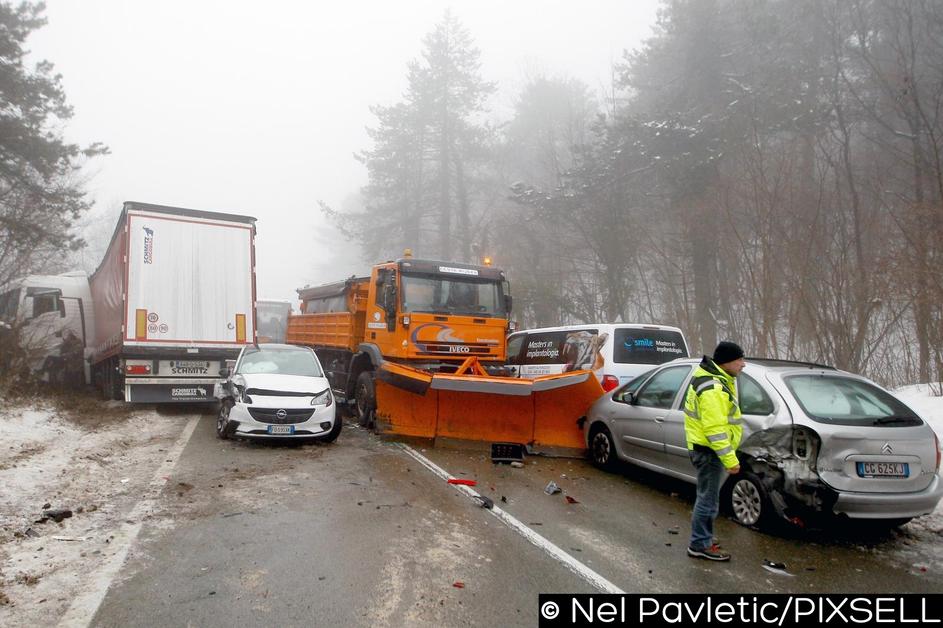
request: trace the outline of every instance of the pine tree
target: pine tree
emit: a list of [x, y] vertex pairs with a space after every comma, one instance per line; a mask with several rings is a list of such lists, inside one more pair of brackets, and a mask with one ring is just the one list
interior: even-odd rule
[[470, 260], [480, 206], [476, 201], [476, 173], [484, 161], [490, 129], [480, 120], [487, 99], [495, 87], [481, 78], [479, 53], [466, 29], [449, 11], [424, 39], [421, 57], [408, 65], [408, 87], [402, 102], [389, 107], [373, 107], [378, 123], [369, 133], [374, 147], [357, 155], [368, 170], [369, 183], [364, 190], [365, 206], [362, 213], [348, 214], [325, 210], [348, 235], [359, 242], [369, 260], [396, 253], [409, 246], [418, 254], [438, 256], [443, 259]]
[[59, 129], [74, 114], [67, 104], [59, 75], [54, 74], [52, 63], [41, 61], [33, 69], [26, 66], [24, 44], [31, 33], [46, 23], [42, 15], [44, 4], [0, 2], [0, 158], [0, 285], [63, 256], [64, 251], [81, 247], [83, 243], [72, 230], [73, 223], [91, 206], [79, 180], [79, 169], [86, 158], [107, 152], [98, 144], [83, 148], [65, 141]]

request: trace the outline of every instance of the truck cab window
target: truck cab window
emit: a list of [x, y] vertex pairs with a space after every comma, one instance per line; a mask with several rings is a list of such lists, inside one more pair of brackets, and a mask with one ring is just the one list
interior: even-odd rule
[[32, 313], [32, 319], [44, 314], [50, 312], [59, 312], [59, 303], [58, 294], [54, 292], [47, 292], [32, 295], [33, 304]]
[[0, 294], [0, 320], [10, 322], [14, 320], [16, 316], [20, 297], [20, 289], [16, 288]]

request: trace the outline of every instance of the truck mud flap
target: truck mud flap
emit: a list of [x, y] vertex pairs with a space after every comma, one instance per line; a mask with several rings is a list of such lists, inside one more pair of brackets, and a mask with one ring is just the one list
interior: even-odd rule
[[489, 376], [478, 365], [472, 374], [466, 374], [468, 361], [457, 374], [435, 374], [387, 362], [377, 372], [377, 430], [384, 433], [433, 439], [525, 444], [531, 452], [577, 454], [585, 449], [582, 430], [577, 421], [604, 392], [594, 374], [588, 370], [531, 379], [504, 378]]
[[135, 403], [172, 403], [176, 402], [187, 403], [206, 403], [215, 401], [213, 384], [129, 384], [126, 388], [126, 400]]

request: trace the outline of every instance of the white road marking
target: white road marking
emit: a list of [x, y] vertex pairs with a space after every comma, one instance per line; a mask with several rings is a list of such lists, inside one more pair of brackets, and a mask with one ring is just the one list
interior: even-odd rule
[[[495, 504], [489, 512], [509, 527], [519, 533], [528, 541], [548, 554], [578, 576], [603, 592], [620, 594], [624, 591], [567, 553], [550, 541]], [[407, 445], [400, 444], [403, 450], [410, 456], [440, 478], [447, 480], [452, 477], [449, 473], [415, 450]], [[458, 490], [473, 499], [481, 498], [480, 494], [468, 486], [462, 485], [451, 485]]]
[[144, 516], [154, 508], [157, 499], [166, 483], [165, 477], [170, 474], [191, 437], [201, 417], [197, 416], [190, 420], [177, 440], [166, 455], [165, 461], [159, 468], [147, 488], [144, 499], [140, 501], [126, 518], [130, 523], [124, 523], [116, 533], [110, 545], [116, 551], [108, 558], [97, 572], [88, 575], [86, 589], [75, 598], [69, 608], [59, 622], [59, 626], [84, 627], [89, 625], [123, 564], [142, 527]]

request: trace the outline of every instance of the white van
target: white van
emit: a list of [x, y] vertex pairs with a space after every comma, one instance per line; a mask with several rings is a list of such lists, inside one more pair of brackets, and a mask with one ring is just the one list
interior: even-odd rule
[[689, 357], [688, 345], [680, 329], [670, 326], [635, 324], [588, 324], [526, 330], [510, 334], [507, 344], [508, 368], [514, 376], [530, 378], [582, 369], [593, 370], [607, 392], [656, 366], [675, 359]]

